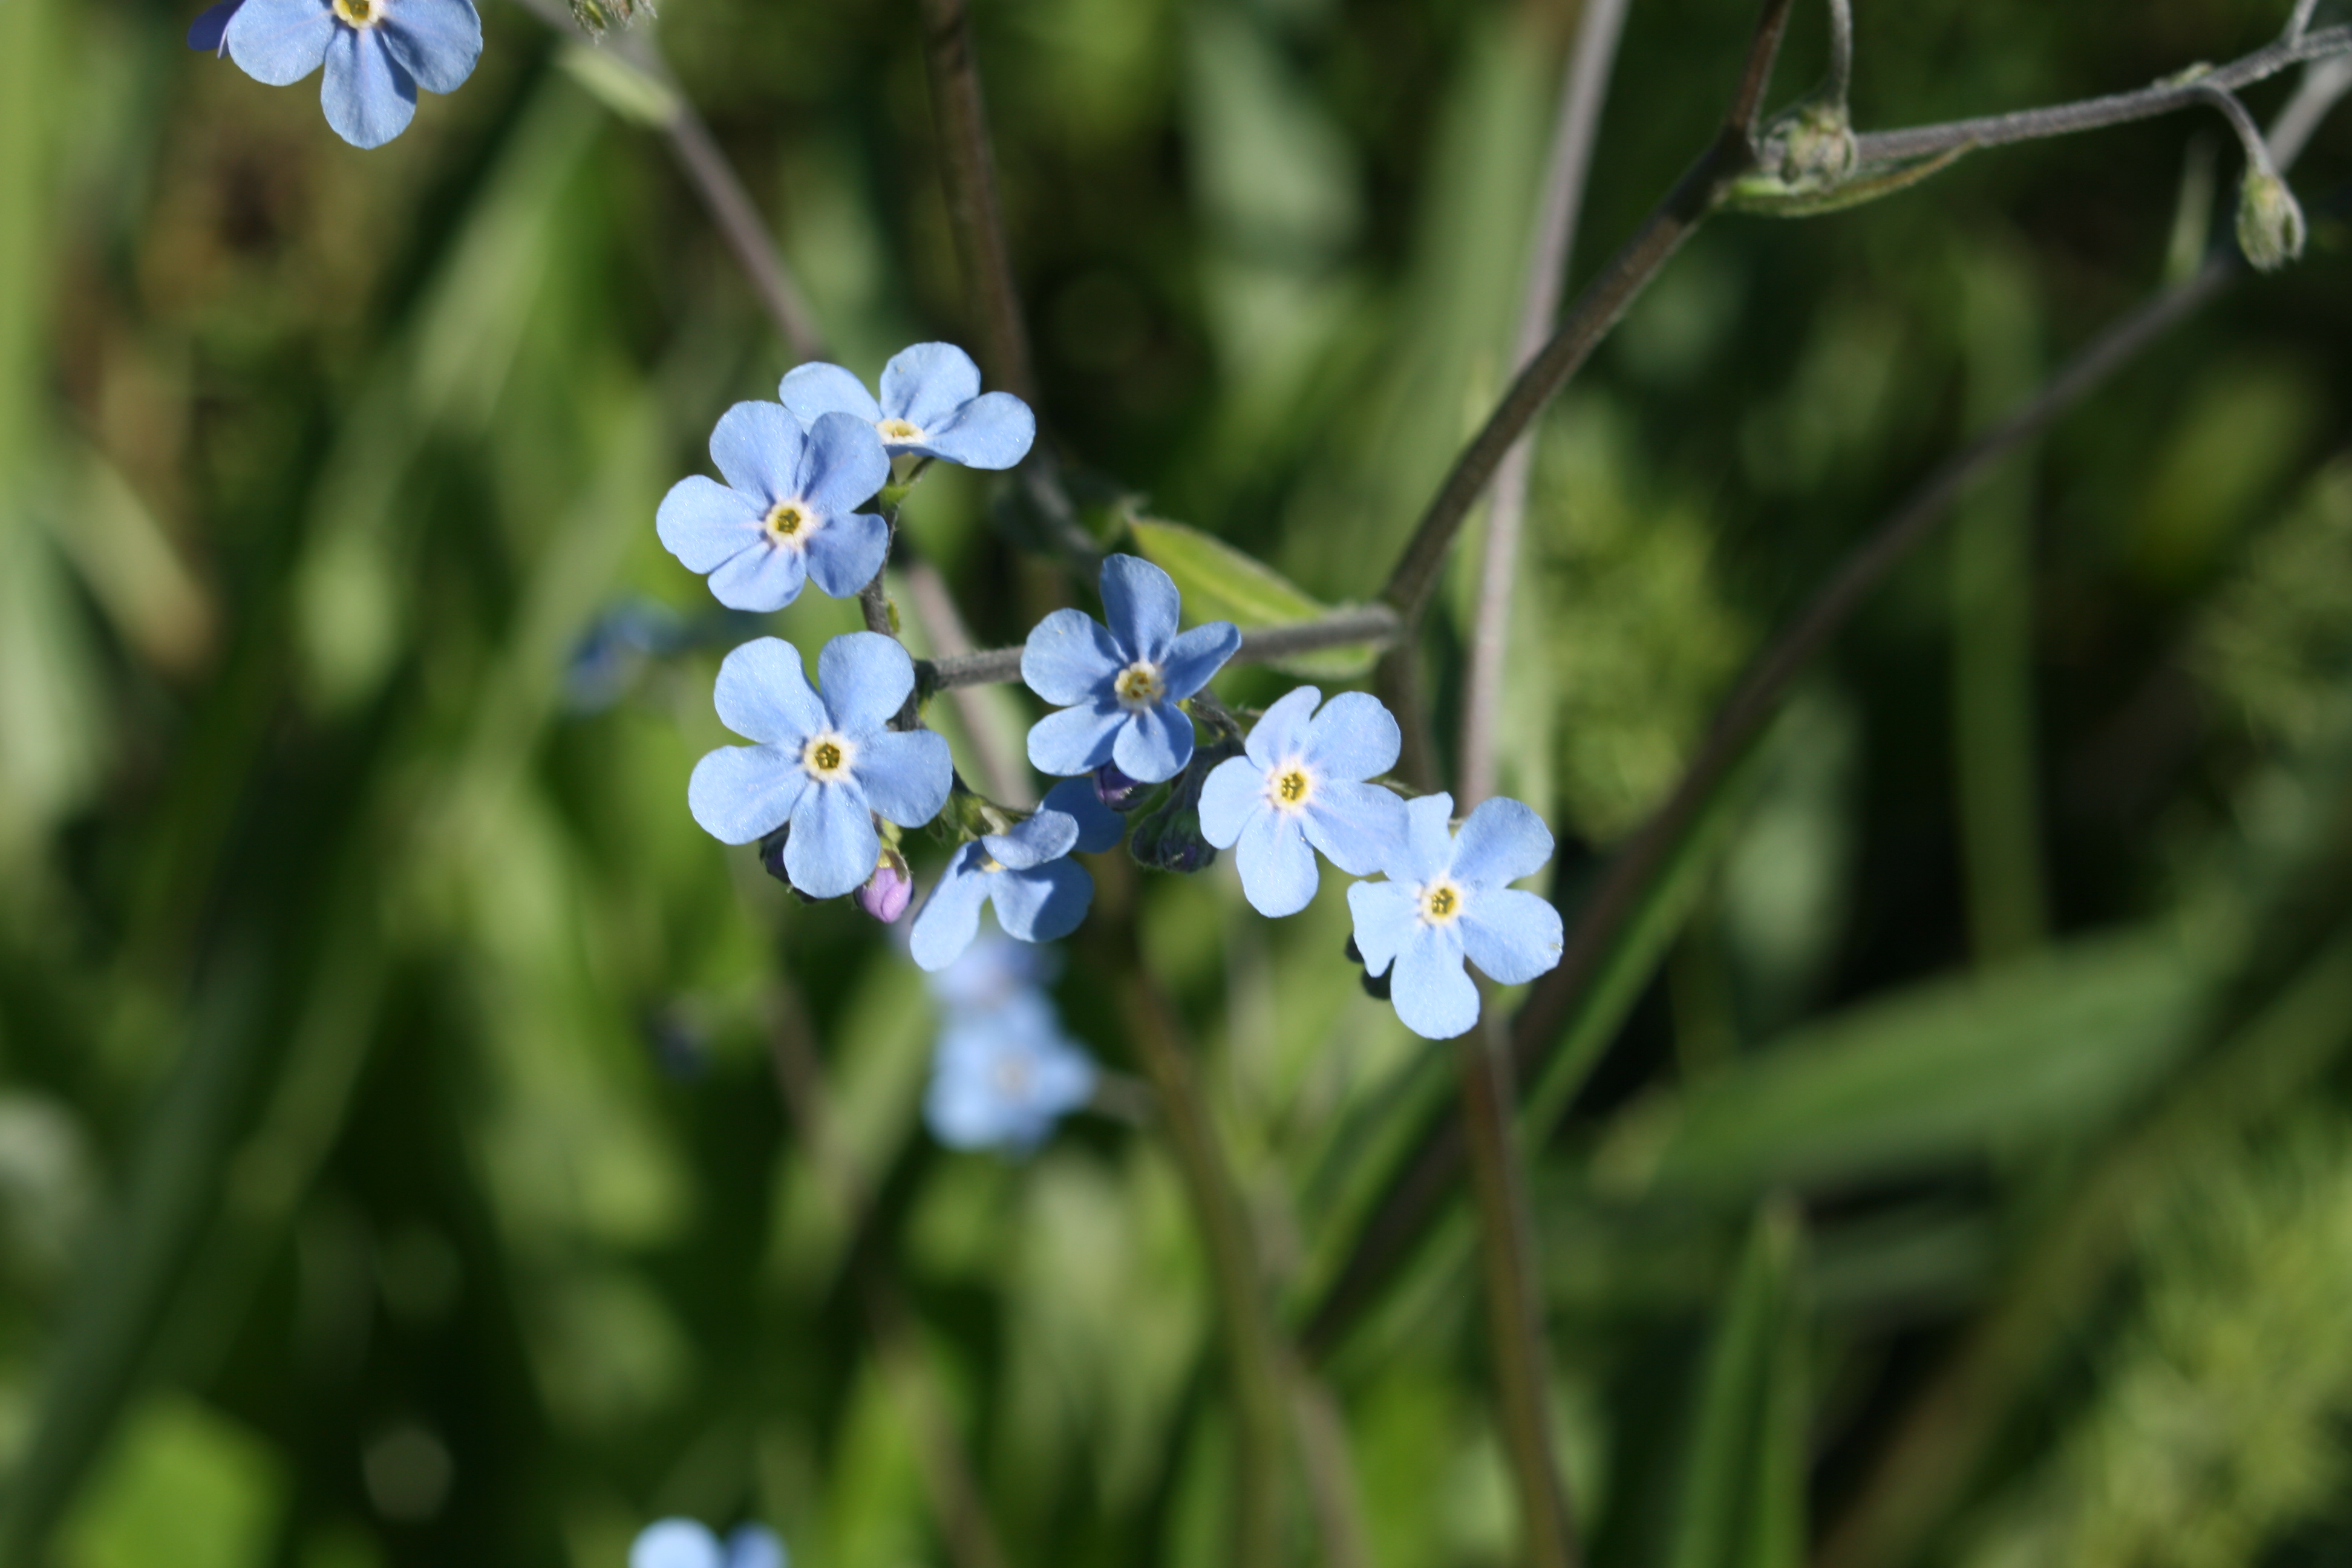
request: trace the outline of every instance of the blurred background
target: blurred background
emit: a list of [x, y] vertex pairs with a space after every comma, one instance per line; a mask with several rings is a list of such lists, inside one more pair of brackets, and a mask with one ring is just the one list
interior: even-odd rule
[[[940, 1149], [919, 1112], [940, 1013], [891, 938], [843, 903], [803, 908], [686, 814], [718, 658], [746, 635], [656, 542], [652, 515], [729, 402], [772, 393], [790, 361], [659, 142], [586, 89], [600, 68], [501, 0], [476, 77], [368, 154], [327, 132], [313, 82], [275, 90], [181, 43], [194, 0], [0, 0], [0, 1555], [64, 1568], [614, 1565], [657, 1513], [774, 1524], [804, 1568], [943, 1563], [916, 1439], [854, 1280], [887, 1279], [1013, 1563], [1208, 1565], [1223, 1560], [1232, 1434], [1204, 1264], [1177, 1171], [1151, 1121], [1081, 1114], [1027, 1160]], [[2352, 366], [2345, 229], [2330, 214], [2352, 134], [2330, 123], [2296, 173], [2315, 231], [2301, 266], [2233, 289], [2000, 472], [1816, 668], [1679, 873], [1603, 1055], [1535, 1158], [1559, 1426], [1598, 1563], [2294, 1564], [2352, 1558]], [[1454, 452], [1503, 385], [1533, 199], [1576, 0], [982, 0], [975, 23], [1044, 405], [1093, 521], [1145, 513], [1208, 530], [1332, 602], [1369, 597]], [[2228, 231], [2241, 154], [2215, 115], [1978, 154], [1915, 192], [1817, 221], [1719, 218], [1697, 237], [1543, 422], [1504, 735], [1504, 784], [1555, 825], [1561, 906], [1664, 795], [1744, 657], [1931, 466]], [[1262, 923], [1227, 867], [1140, 882], [1143, 946], [1181, 1007], [1288, 1325], [1309, 1319], [1448, 1062], [1357, 989], [1339, 878], [1298, 920]], [[852, 369], [932, 336], [975, 344], [950, 241], [913, 0], [668, 0], [658, 31]], [[1490, 1412], [1469, 1220], [1458, 1203], [1402, 1269], [1318, 1344], [1380, 1568], [1509, 1561], [1516, 1525]], [[1885, 128], [2104, 92], [2261, 46], [2285, 1], [1862, 0], [1856, 122]], [[1753, 17], [1748, 0], [1633, 0], [1574, 271], [1585, 277], [1710, 136]], [[1071, 585], [1020, 552], [990, 476], [932, 476], [906, 514], [983, 645], [1013, 641]], [[780, 1013], [823, 1063], [839, 1136], [874, 1187], [854, 1212], [783, 1110], [771, 1067]], [[1113, 1070], [1134, 1060], [1099, 972], [1069, 963], [1053, 990], [1066, 1027]], [[1429, 643], [1449, 736], [1472, 572], [1457, 560]], [[1801, 4], [1775, 100], [1818, 79], [1823, 21]], [[809, 650], [855, 610], [812, 594], [766, 625]], [[1017, 744], [1030, 699], [1002, 690], [985, 720]]]

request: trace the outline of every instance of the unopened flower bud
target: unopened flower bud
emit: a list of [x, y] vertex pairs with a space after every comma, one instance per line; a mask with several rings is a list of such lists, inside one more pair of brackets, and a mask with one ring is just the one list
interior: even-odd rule
[[1147, 868], [1191, 875], [1213, 865], [1218, 853], [1201, 832], [1198, 802], [1209, 772], [1243, 749], [1237, 742], [1227, 740], [1196, 750], [1188, 765], [1173, 783], [1164, 804], [1138, 820], [1129, 840], [1130, 853], [1138, 863]]
[[873, 876], [852, 895], [858, 908], [884, 924], [893, 923], [904, 915], [911, 900], [913, 883], [908, 863], [897, 849], [885, 846]]
[[1806, 189], [1834, 184], [1851, 175], [1857, 163], [1858, 148], [1843, 104], [1817, 100], [1799, 106], [1775, 128], [1781, 178], [1790, 185]]
[[1106, 763], [1097, 769], [1092, 776], [1096, 794], [1103, 805], [1112, 810], [1123, 813], [1132, 811], [1142, 804], [1153, 786], [1129, 777], [1113, 763]]
[[803, 903], [813, 904], [818, 901], [793, 885], [784, 861], [785, 848], [791, 833], [788, 822], [761, 840], [758, 851], [762, 868], [772, 878], [787, 886]]
[[2265, 170], [2250, 169], [2242, 182], [2236, 226], [2238, 243], [2248, 262], [2259, 271], [2271, 272], [2301, 257], [2306, 236], [2305, 219], [2294, 194], [2280, 176]]

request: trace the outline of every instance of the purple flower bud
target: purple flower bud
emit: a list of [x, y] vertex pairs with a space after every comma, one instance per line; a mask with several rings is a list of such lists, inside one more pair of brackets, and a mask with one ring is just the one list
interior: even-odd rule
[[860, 910], [885, 924], [892, 923], [904, 915], [911, 900], [913, 885], [908, 863], [897, 849], [885, 847], [873, 877], [852, 895]]
[[1137, 809], [1154, 786], [1130, 777], [1112, 763], [1108, 763], [1094, 770], [1093, 784], [1097, 798], [1111, 810], [1123, 813]]

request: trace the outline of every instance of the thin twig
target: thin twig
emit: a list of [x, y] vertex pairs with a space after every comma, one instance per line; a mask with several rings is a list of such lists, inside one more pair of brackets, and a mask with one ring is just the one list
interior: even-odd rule
[[[2217, 295], [2245, 270], [2234, 254], [2217, 250], [2193, 277], [2160, 293], [2094, 341], [2022, 407], [1945, 464], [1852, 552], [1773, 647], [1758, 658], [1717, 717], [1672, 796], [1618, 855], [1583, 906], [1559, 964], [1538, 983], [1513, 1024], [1513, 1054], [1520, 1078], [1535, 1077], [1654, 879], [1808, 662], [1903, 557], [1930, 536], [1954, 502], [2020, 445], [2036, 436], [2121, 366]], [[1366, 1224], [1308, 1334], [1309, 1349], [1327, 1354], [1363, 1301], [1423, 1233], [1460, 1180], [1466, 1153], [1457, 1127], [1448, 1122], [1422, 1145]], [[2330, 107], [2352, 89], [2352, 62], [2331, 59], [2314, 66], [2278, 118], [2269, 151], [2280, 170], [2290, 166]]]
[[1832, 103], [1843, 108], [1849, 102], [1853, 73], [1854, 36], [1851, 0], [1828, 0], [1830, 36], [1830, 69], [1825, 93]]
[[[973, 651], [972, 641], [941, 573], [916, 547], [912, 535], [902, 535], [899, 551], [910, 612], [934, 653], [943, 660], [967, 657]], [[975, 687], [955, 687], [952, 695], [992, 799], [1009, 806], [1025, 806], [1034, 800], [1024, 759], [1004, 748], [986, 700]]]
[[[1398, 616], [1385, 605], [1376, 605], [1339, 611], [1318, 621], [1245, 630], [1232, 663], [1273, 662], [1316, 651], [1355, 645], [1390, 646], [1401, 633]], [[944, 690], [979, 685], [1020, 682], [1023, 648], [1013, 646], [929, 660], [926, 668], [929, 689]]]
[[1921, 159], [1960, 148], [1983, 148], [2035, 139], [2077, 133], [2176, 112], [2200, 103], [2207, 87], [2233, 92], [2265, 79], [2294, 64], [2352, 52], [2352, 26], [2337, 26], [2279, 40], [2222, 67], [2189, 71], [2143, 89], [2066, 104], [1926, 126], [1860, 134], [1856, 139], [1858, 163], [1867, 165]]
[[2200, 96], [2219, 109], [2238, 138], [2251, 171], [2275, 175], [2275, 171], [2262, 131], [2235, 94], [2209, 84], [2200, 84]]
[[966, 0], [921, 0], [926, 60], [951, 227], [981, 334], [984, 359], [997, 384], [1035, 407], [1038, 404], [1033, 363], [1003, 217]]
[[[1515, 368], [1529, 363], [1552, 330], [1572, 250], [1598, 126], [1629, 0], [1586, 0], [1566, 67], [1540, 205], [1531, 241], [1513, 360]], [[1533, 452], [1532, 432], [1514, 443], [1496, 474], [1490, 507], [1464, 706], [1457, 805], [1465, 813], [1494, 792], [1495, 781], [1494, 735], [1501, 704], [1513, 596]]]
[[1490, 1003], [1482, 1025], [1456, 1042], [1465, 1130], [1480, 1222], [1493, 1373], [1500, 1423], [1520, 1504], [1526, 1559], [1533, 1568], [1573, 1568], [1581, 1561], [1570, 1500], [1556, 1454], [1549, 1407], [1550, 1382], [1528, 1199], [1516, 1139], [1516, 1100], [1507, 1026]]
[[1765, 0], [1723, 129], [1571, 305], [1557, 331], [1515, 379], [1501, 402], [1457, 460], [1430, 504], [1391, 574], [1381, 598], [1399, 610], [1408, 627], [1416, 625], [1433, 592], [1443, 563], [1467, 514], [1489, 484], [1502, 458], [1544, 405], [1558, 393], [1712, 207], [1729, 183], [1756, 163], [1754, 124], [1792, 0]]
[[840, 1136], [824, 1079], [824, 1067], [802, 999], [789, 979], [780, 973], [772, 983], [768, 1031], [772, 1068], [782, 1100], [845, 1234], [852, 1238], [849, 1266], [885, 1375], [908, 1424], [921, 1479], [950, 1555], [958, 1568], [1006, 1568], [1007, 1562], [989, 1518], [975, 1470], [923, 1347], [911, 1312], [889, 1276], [859, 1249], [855, 1239], [871, 1209], [872, 1187], [854, 1152]]
[[2288, 23], [2283, 33], [2284, 39], [2290, 43], [2299, 40], [2306, 34], [2311, 18], [2316, 7], [2317, 0], [2297, 0]]

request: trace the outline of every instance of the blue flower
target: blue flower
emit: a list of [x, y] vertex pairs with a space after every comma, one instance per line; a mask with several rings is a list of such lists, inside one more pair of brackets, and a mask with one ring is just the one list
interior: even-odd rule
[[1365, 782], [1392, 768], [1401, 751], [1401, 731], [1379, 700], [1360, 692], [1341, 693], [1317, 713], [1320, 691], [1302, 686], [1274, 703], [1247, 736], [1244, 755], [1223, 762], [1208, 776], [1198, 805], [1202, 833], [1219, 848], [1234, 848], [1245, 895], [1258, 912], [1274, 918], [1297, 913], [1311, 902], [1320, 881], [1313, 850], [1319, 850], [1342, 870], [1357, 877], [1372, 874], [1407, 831], [1404, 802], [1391, 791]]
[[202, 13], [190, 26], [186, 35], [187, 47], [193, 49], [215, 53], [217, 58], [226, 57], [226, 31], [229, 21], [236, 13], [244, 0], [221, 0]]
[[674, 485], [657, 509], [656, 530], [662, 543], [691, 571], [707, 574], [713, 595], [730, 608], [767, 613], [791, 605], [809, 578], [833, 597], [854, 597], [881, 568], [888, 549], [889, 529], [882, 516], [856, 511], [887, 479], [889, 462], [869, 426], [845, 416], [826, 416], [806, 431], [779, 405], [749, 401], [735, 405], [717, 422], [709, 451], [727, 483], [695, 475]]
[[694, 1521], [674, 1518], [659, 1521], [640, 1532], [631, 1548], [628, 1568], [785, 1568], [790, 1558], [782, 1542], [772, 1531], [758, 1525], [741, 1525], [729, 1536], [724, 1545], [708, 1528]]
[[[229, 55], [247, 74], [270, 86], [291, 85], [324, 66], [321, 97], [326, 120], [341, 137], [362, 149], [380, 146], [404, 131], [415, 113], [417, 89], [452, 93], [470, 76], [482, 49], [481, 21], [471, 0], [244, 0], [224, 24], [222, 40]], [[200, 31], [213, 14], [208, 13], [189, 34], [192, 46], [202, 47]]]
[[1024, 681], [1045, 700], [1063, 707], [1034, 725], [1027, 739], [1030, 760], [1041, 772], [1066, 776], [1088, 773], [1108, 762], [1138, 782], [1159, 783], [1177, 775], [1192, 754], [1193, 724], [1177, 704], [1201, 689], [1239, 647], [1240, 632], [1231, 622], [1211, 622], [1179, 635], [1180, 594], [1166, 572], [1139, 557], [1113, 553], [1103, 563], [1099, 584], [1108, 627], [1075, 609], [1056, 610], [1029, 634], [1021, 664]]
[[1064, 780], [1047, 792], [1042, 804], [1043, 810], [1061, 812], [1073, 817], [1079, 828], [1075, 848], [1088, 853], [1099, 853], [1116, 847], [1125, 834], [1126, 819], [1104, 803], [1094, 782], [1084, 777]]
[[1357, 883], [1349, 889], [1354, 936], [1368, 974], [1377, 977], [1392, 967], [1391, 997], [1401, 1019], [1415, 1033], [1432, 1039], [1450, 1038], [1469, 1030], [1479, 1016], [1479, 994], [1464, 968], [1465, 956], [1495, 981], [1514, 984], [1533, 979], [1559, 963], [1564, 936], [1560, 916], [1546, 900], [1506, 884], [1537, 871], [1552, 855], [1553, 837], [1534, 812], [1520, 802], [1495, 797], [1475, 808], [1455, 836], [1448, 831], [1452, 797], [1439, 793], [1406, 803], [1406, 832], [1391, 843], [1380, 866], [1390, 880]]
[[958, 848], [914, 923], [910, 942], [912, 956], [924, 970], [942, 970], [964, 952], [978, 931], [982, 902], [992, 904], [1004, 932], [1025, 942], [1050, 941], [1067, 934], [1084, 919], [1094, 889], [1087, 872], [1065, 858], [1079, 839], [1078, 822], [1062, 812], [1042, 809], [1004, 834], [987, 835]]
[[833, 638], [817, 660], [823, 697], [810, 688], [796, 647], [775, 637], [761, 637], [732, 650], [722, 663], [715, 687], [716, 710], [729, 728], [758, 744], [718, 749], [700, 759], [688, 784], [689, 809], [704, 829], [727, 844], [749, 844], [790, 823], [783, 859], [790, 884], [813, 899], [843, 896], [867, 881], [879, 864], [881, 845], [871, 813], [909, 828], [926, 824], [940, 812], [951, 788], [952, 766], [946, 741], [929, 731], [896, 731], [887, 728], [914, 688], [913, 661], [899, 644], [877, 633], [856, 632]]
[[923, 1104], [927, 1122], [940, 1142], [962, 1150], [994, 1148], [1024, 1153], [1039, 1144], [1061, 1117], [1088, 1101], [1098, 1074], [1091, 1058], [1065, 1035], [1051, 1000], [1033, 986], [1021, 989], [989, 1009], [951, 1014], [936, 1048], [932, 1074]]
[[982, 394], [980, 370], [965, 352], [947, 342], [914, 344], [895, 356], [884, 368], [879, 402], [851, 372], [835, 363], [805, 363], [788, 373], [780, 384], [781, 401], [806, 426], [831, 413], [847, 414], [870, 424], [892, 457], [904, 453], [936, 458], [973, 468], [1002, 469], [1015, 467], [1032, 447], [1035, 427], [1034, 413], [1020, 398], [1003, 392]]

